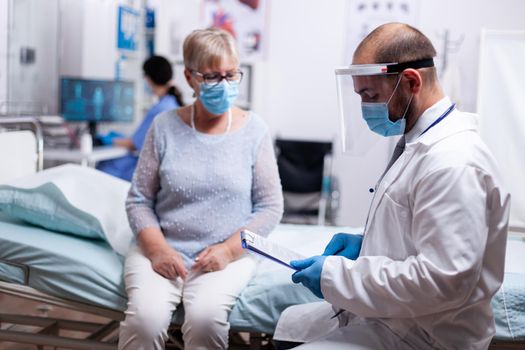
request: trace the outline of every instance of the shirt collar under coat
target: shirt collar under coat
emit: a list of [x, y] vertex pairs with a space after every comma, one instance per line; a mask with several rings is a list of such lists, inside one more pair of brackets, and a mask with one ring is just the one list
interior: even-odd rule
[[478, 118], [476, 114], [461, 112], [456, 108], [444, 119], [422, 135], [421, 134], [453, 104], [449, 97], [445, 97], [436, 103], [423, 112], [412, 129], [405, 134], [406, 144], [419, 143], [430, 145], [438, 141], [443, 138], [456, 133], [467, 130], [478, 131]]
[[423, 114], [419, 117], [414, 126], [410, 131], [405, 134], [406, 143], [411, 143], [416, 141], [426, 129], [448, 109], [452, 104], [450, 98], [446, 96], [433, 105], [423, 112]]

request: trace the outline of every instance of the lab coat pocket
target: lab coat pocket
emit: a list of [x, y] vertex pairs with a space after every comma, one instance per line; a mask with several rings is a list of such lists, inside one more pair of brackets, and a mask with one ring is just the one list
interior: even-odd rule
[[397, 202], [387, 193], [385, 193], [382, 201], [378, 208], [377, 217], [381, 223], [381, 229], [383, 233], [386, 233], [389, 238], [387, 241], [383, 241], [382, 244], [387, 246], [384, 247], [386, 255], [395, 260], [398, 259], [405, 259], [412, 250], [410, 241], [411, 229], [411, 216], [409, 208], [402, 205]]

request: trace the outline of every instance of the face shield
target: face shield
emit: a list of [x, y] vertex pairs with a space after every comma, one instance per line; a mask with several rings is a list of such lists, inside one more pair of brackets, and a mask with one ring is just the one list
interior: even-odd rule
[[[409, 68], [421, 68], [434, 66], [433, 59], [426, 59], [402, 63], [367, 64], [359, 65], [352, 65], [335, 70], [341, 127], [341, 138], [343, 152], [353, 155], [363, 155], [383, 138], [377, 133], [387, 136], [394, 135], [404, 130], [404, 120], [399, 120], [397, 125], [389, 125], [389, 129], [382, 132], [374, 133], [370, 129], [374, 129], [373, 123], [378, 123], [377, 120], [370, 122], [370, 113], [374, 117], [385, 116], [386, 123], [397, 124], [389, 119], [389, 105], [402, 77], [398, 74]], [[363, 112], [369, 114], [368, 118], [369, 125], [365, 120]], [[406, 113], [410, 100], [404, 111]], [[402, 110], [399, 117], [404, 116]]]

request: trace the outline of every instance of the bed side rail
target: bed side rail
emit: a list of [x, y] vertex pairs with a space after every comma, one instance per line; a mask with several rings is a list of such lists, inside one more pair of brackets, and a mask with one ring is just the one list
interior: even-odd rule
[[28, 117], [24, 116], [16, 117], [4, 116], [0, 116], [0, 129], [5, 128], [11, 130], [29, 130], [33, 132], [35, 136], [36, 140], [36, 153], [37, 157], [36, 166], [37, 171], [43, 170], [44, 149], [43, 132], [42, 126], [40, 121], [35, 117]]

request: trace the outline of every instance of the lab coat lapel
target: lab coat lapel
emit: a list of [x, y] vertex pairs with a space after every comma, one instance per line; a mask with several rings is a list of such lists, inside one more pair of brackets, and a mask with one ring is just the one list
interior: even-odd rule
[[421, 136], [417, 141], [411, 143], [407, 143], [404, 151], [398, 159], [386, 173], [378, 185], [369, 211], [365, 233], [367, 232], [379, 205], [385, 193], [391, 185], [401, 174], [416, 153], [425, 152], [425, 149], [440, 141], [440, 140], [456, 133], [468, 130], [477, 131], [477, 115], [468, 113], [459, 113], [456, 109], [442, 122], [433, 127], [430, 131]]
[[408, 164], [415, 153], [418, 143], [412, 144], [407, 144], [403, 152], [395, 162], [386, 173], [378, 185], [370, 208], [367, 223], [365, 234], [369, 227], [369, 223], [374, 220], [374, 216], [381, 201], [385, 193], [391, 185], [401, 174]]

